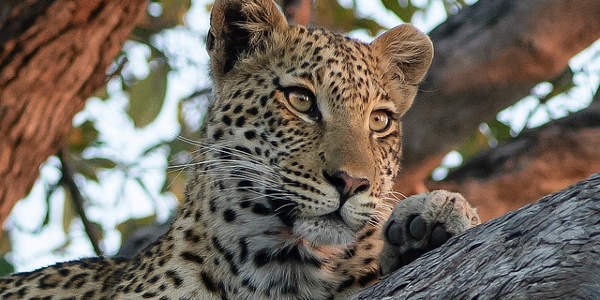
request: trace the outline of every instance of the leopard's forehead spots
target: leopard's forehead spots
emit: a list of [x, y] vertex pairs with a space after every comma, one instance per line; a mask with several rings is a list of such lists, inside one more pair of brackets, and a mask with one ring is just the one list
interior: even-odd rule
[[[381, 83], [383, 76], [377, 67], [379, 61], [368, 44], [320, 29], [307, 29], [303, 27], [292, 27], [285, 35], [273, 37], [274, 43], [272, 47], [262, 54], [249, 57], [237, 67], [257, 76], [262, 73], [287, 77], [292, 77], [301, 82], [310, 82], [329, 90], [337, 96], [327, 98], [330, 106], [339, 107], [340, 100], [350, 101], [346, 105], [361, 105], [377, 97], [381, 98], [377, 100], [389, 100]], [[240, 83], [246, 82], [251, 75], [247, 74], [232, 74], [225, 80]], [[258, 84], [266, 88], [267, 81], [262, 81]]]
[[[378, 103], [390, 102], [390, 98], [383, 87], [381, 70], [377, 68], [379, 61], [368, 44], [337, 34], [318, 29], [307, 29], [303, 27], [292, 27], [288, 35], [282, 39], [280, 47], [275, 47], [272, 52], [266, 55], [267, 58], [277, 57], [278, 61], [258, 59], [248, 64], [268, 66], [272, 72], [278, 74], [281, 78], [279, 83], [288, 85], [298, 83], [309, 85], [315, 90], [325, 119], [332, 115], [339, 115], [347, 120], [349, 114], [362, 117]], [[393, 103], [389, 103], [389, 107], [393, 107]]]
[[[366, 102], [370, 100], [368, 93], [377, 88], [375, 80], [379, 77], [378, 71], [375, 66], [379, 63], [373, 55], [369, 46], [359, 41], [328, 32], [323, 32], [319, 31], [323, 36], [314, 44], [308, 43], [312, 46], [305, 52], [312, 53], [312, 60], [318, 62], [311, 64], [306, 62], [302, 64], [310, 70], [302, 70], [311, 74], [318, 69], [318, 78], [317, 83], [325, 88], [329, 88], [331, 93], [337, 96], [328, 98], [331, 106], [339, 107], [341, 102], [346, 102], [345, 105], [355, 105]], [[297, 49], [292, 56], [300, 54]], [[336, 97], [340, 94], [340, 100]]]

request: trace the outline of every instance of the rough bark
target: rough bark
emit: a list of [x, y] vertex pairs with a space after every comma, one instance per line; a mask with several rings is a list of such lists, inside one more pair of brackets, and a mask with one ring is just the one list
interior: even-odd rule
[[99, 0], [65, 0], [47, 1], [41, 0], [19, 1], [0, 1], [0, 225], [4, 222], [15, 202], [25, 196], [38, 176], [38, 167], [49, 156], [56, 153], [71, 125], [72, 117], [83, 108], [86, 98], [105, 83], [107, 69], [139, 17], [145, 10], [146, 0], [125, 0], [121, 1]]
[[517, 137], [495, 148], [485, 151], [454, 171], [442, 182], [429, 182], [426, 186], [430, 189], [446, 189], [462, 193], [470, 202], [476, 206], [483, 220], [487, 220], [502, 215], [507, 211], [516, 209], [545, 195], [566, 187], [572, 183], [583, 179], [600, 170], [600, 152], [598, 148], [600, 144], [600, 92], [596, 101], [587, 109], [549, 123], [544, 126], [526, 131]]
[[600, 193], [600, 172], [589, 178], [554, 194], [545, 197], [535, 203], [483, 224], [451, 239], [445, 244], [395, 272], [377, 284], [358, 294], [353, 299], [415, 299], [600, 299]]
[[397, 189], [408, 194], [417, 191], [422, 182], [439, 163], [444, 154], [451, 150], [471, 135], [482, 121], [494, 119], [497, 112], [530, 93], [530, 89], [539, 82], [552, 79], [565, 69], [570, 58], [600, 38], [600, 0], [505, 0], [501, 1], [481, 1], [453, 16], [430, 33], [436, 52], [431, 69], [411, 109], [404, 118], [405, 145], [404, 154], [404, 175], [398, 179]]

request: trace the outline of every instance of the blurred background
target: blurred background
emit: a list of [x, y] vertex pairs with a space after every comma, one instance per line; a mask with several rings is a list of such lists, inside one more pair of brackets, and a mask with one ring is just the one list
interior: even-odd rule
[[[279, 1], [291, 23], [316, 24], [368, 42], [385, 30], [405, 22], [411, 22], [425, 32], [430, 32], [436, 46], [436, 60], [406, 121], [406, 153], [403, 175], [398, 179], [397, 190], [407, 195], [435, 188], [444, 188], [460, 191], [477, 206], [485, 220], [493, 218], [584, 178], [600, 168], [600, 116], [597, 93], [600, 76], [600, 30], [596, 20], [587, 20], [577, 12], [544, 6], [546, 1], [531, 1], [529, 6], [508, 0], [326, 0], [306, 1]], [[56, 262], [100, 254], [116, 255], [125, 241], [135, 239], [134, 232], [143, 238], [161, 230], [175, 212], [182, 195], [186, 177], [186, 165], [195, 146], [188, 141], [199, 140], [197, 133], [203, 123], [211, 91], [204, 41], [209, 26], [210, 0], [167, 0], [143, 2], [140, 15], [124, 35], [126, 39], [105, 71], [100, 70], [102, 84], [86, 93], [81, 108], [70, 122], [72, 126], [61, 138], [64, 143], [54, 147], [55, 152], [39, 168], [39, 176], [25, 198], [0, 200], [16, 202], [5, 220], [0, 241], [0, 275], [16, 271], [28, 271]], [[15, 35], [14, 24], [19, 5], [9, 2], [0, 5], [0, 34]], [[10, 109], [9, 98], [13, 97], [0, 76], [0, 125], [3, 105]], [[0, 73], [7, 74], [6, 54], [11, 45], [9, 40], [0, 43]], [[587, 27], [585, 38], [576, 30]], [[39, 13], [58, 7], [39, 7]], [[4, 124], [2, 137], [9, 138]], [[580, 21], [585, 25], [576, 25], [562, 26]], [[0, 175], [3, 161], [0, 153]]]

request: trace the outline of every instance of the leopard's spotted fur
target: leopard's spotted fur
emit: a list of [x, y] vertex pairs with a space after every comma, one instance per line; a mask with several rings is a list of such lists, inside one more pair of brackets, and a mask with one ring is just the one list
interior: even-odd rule
[[[210, 110], [186, 192], [185, 201], [168, 233], [133, 259], [94, 258], [59, 264], [32, 272], [13, 275], [0, 280], [0, 294], [3, 299], [329, 299], [347, 295], [376, 281], [380, 275], [379, 256], [384, 244], [380, 228], [393, 207], [392, 178], [398, 173], [402, 131], [400, 118], [409, 108], [432, 57], [432, 46], [427, 37], [409, 25], [397, 27], [368, 44], [320, 29], [288, 25], [271, 0], [217, 0], [213, 8], [207, 47], [210, 54], [215, 100]], [[462, 204], [450, 208], [448, 231], [455, 233], [471, 226], [472, 210], [457, 207], [467, 203], [456, 195]], [[410, 245], [406, 236], [392, 236], [381, 260], [391, 261], [383, 270], [387, 273], [397, 266], [393, 258], [405, 252], [396, 243]], [[426, 211], [443, 205], [422, 197], [413, 201], [417, 206], [400, 209], [399, 215], [406, 211], [429, 218]], [[370, 121], [373, 111], [384, 111], [391, 120], [389, 127], [382, 131], [371, 130]], [[307, 111], [300, 113], [288, 99], [303, 94], [312, 104]], [[386, 228], [396, 228], [391, 220]]]

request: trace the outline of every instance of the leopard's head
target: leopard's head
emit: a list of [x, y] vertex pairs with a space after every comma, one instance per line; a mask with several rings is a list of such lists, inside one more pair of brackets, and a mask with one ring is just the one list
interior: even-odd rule
[[276, 216], [289, 232], [315, 244], [346, 244], [352, 242], [359, 230], [369, 223], [377, 223], [386, 205], [393, 178], [399, 170], [402, 142], [401, 119], [411, 105], [417, 91], [417, 85], [423, 78], [431, 62], [433, 49], [428, 37], [410, 25], [403, 25], [390, 30], [368, 44], [317, 28], [289, 25], [272, 0], [217, 0], [213, 7], [207, 47], [210, 56], [215, 98], [206, 126], [207, 162], [208, 171], [218, 181], [221, 195], [239, 199], [239, 213]]

